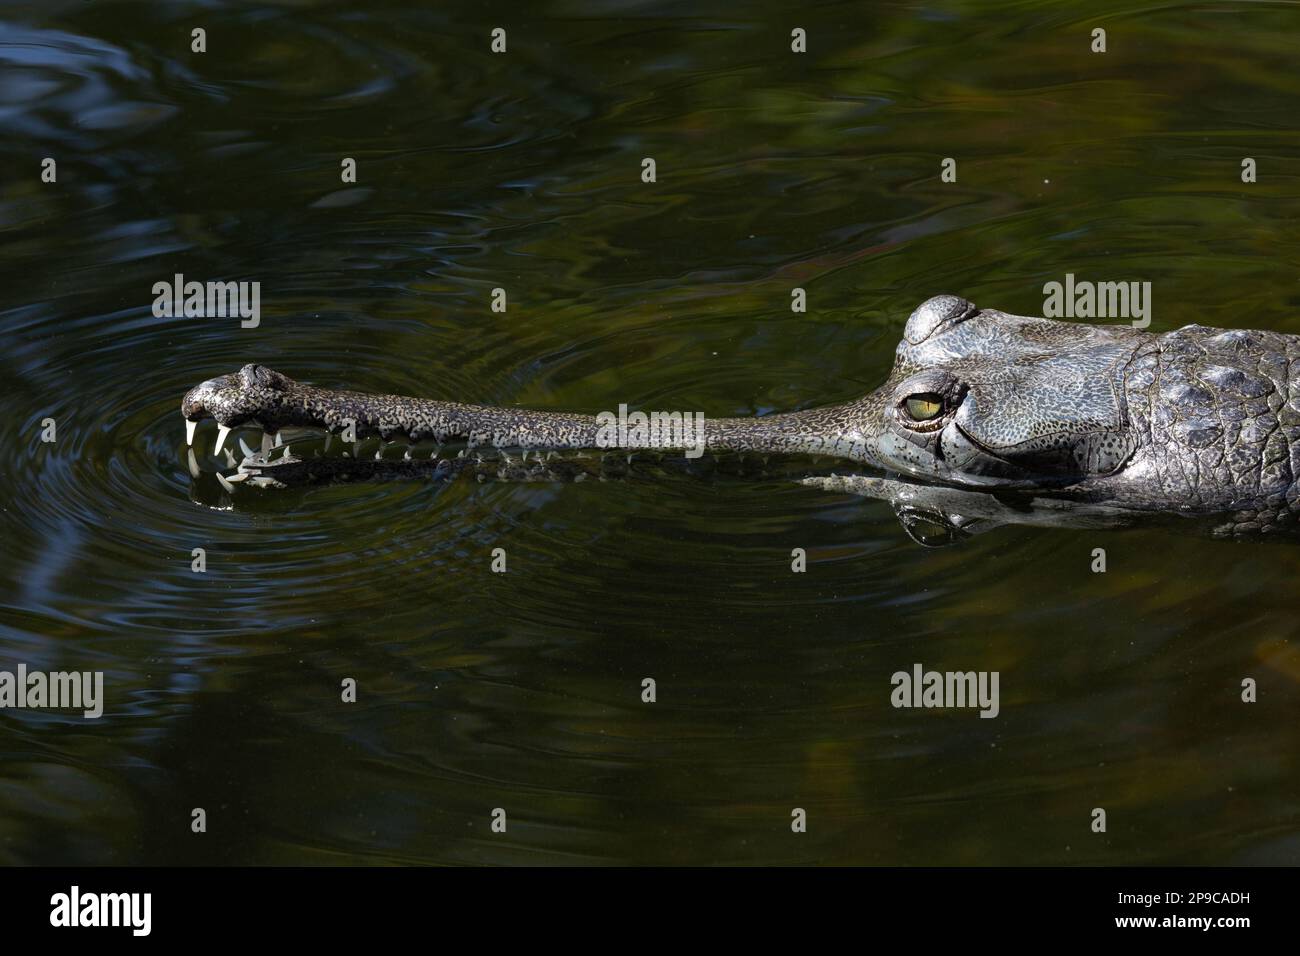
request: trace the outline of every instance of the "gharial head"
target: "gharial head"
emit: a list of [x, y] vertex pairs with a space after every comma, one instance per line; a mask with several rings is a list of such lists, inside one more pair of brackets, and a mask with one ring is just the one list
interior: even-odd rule
[[[1128, 326], [1095, 326], [1012, 315], [976, 307], [961, 297], [942, 295], [927, 300], [909, 317], [888, 382], [868, 396], [849, 404], [752, 419], [719, 419], [711, 423], [709, 445], [724, 450], [824, 449], [924, 480], [962, 486], [1038, 488], [1069, 485], [1122, 470], [1139, 445], [1126, 407], [1124, 377], [1128, 363], [1151, 335]], [[197, 422], [208, 415], [218, 421], [217, 451], [231, 429], [250, 423], [274, 433], [286, 426], [333, 429], [342, 422], [353, 421], [362, 432], [419, 437], [464, 438], [477, 445], [483, 435], [508, 434], [507, 444], [528, 448], [599, 448], [600, 431], [591, 416], [492, 408], [314, 388], [261, 365], [248, 364], [235, 373], [211, 378], [188, 391], [181, 404], [190, 442]]]
[[923, 302], [909, 317], [889, 380], [865, 401], [877, 420], [864, 438], [880, 465], [910, 475], [962, 485], [1020, 487], [1069, 484], [1118, 471], [1138, 447], [1126, 411], [1123, 384], [1124, 367], [1149, 335], [1131, 327], [1084, 325], [982, 310], [960, 297], [942, 294]]

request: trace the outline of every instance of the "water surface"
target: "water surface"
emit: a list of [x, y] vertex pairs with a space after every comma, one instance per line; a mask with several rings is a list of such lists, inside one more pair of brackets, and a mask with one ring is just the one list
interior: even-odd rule
[[[106, 716], [10, 709], [0, 714], [0, 863], [663, 863], [1300, 863], [1300, 651], [1295, 603], [1300, 548], [1148, 531], [999, 530], [948, 550], [922, 550], [905, 537], [887, 505], [788, 483], [670, 474], [577, 485], [376, 484], [232, 497], [215, 482], [211, 424], [200, 431], [198, 480], [187, 467], [179, 397], [196, 382], [255, 360], [315, 384], [590, 413], [626, 403], [726, 417], [854, 399], [883, 380], [907, 313], [940, 291], [1013, 312], [1038, 314], [1045, 282], [1065, 277], [1152, 282], [1156, 331], [1192, 322], [1300, 333], [1297, 12], [1293, 4], [823, 3], [476, 3], [9, 3], [0, 12], [0, 367], [4, 550], [0, 555], [0, 668], [103, 670]], [[889, 675], [918, 662], [935, 669], [1000, 671], [1001, 716], [893, 709]], [[152, 316], [152, 285], [174, 276], [261, 282], [262, 323]], [[508, 29], [508, 54], [487, 52], [494, 26]], [[958, 183], [939, 182], [940, 160], [958, 159]], [[340, 182], [341, 158], [358, 160], [358, 184]], [[808, 54], [789, 51], [794, 26], [808, 30]], [[1242, 678], [1258, 680], [1259, 703], [1240, 702]], [[1108, 53], [1088, 52], [1096, 26], [1108, 29]], [[1259, 182], [1240, 183], [1244, 156], [1258, 160]], [[192, 808], [207, 809], [208, 833], [190, 833]], [[507, 549], [509, 572], [489, 572], [492, 549]], [[807, 809], [808, 833], [790, 833], [793, 807]], [[808, 313], [790, 312], [793, 287], [808, 290]], [[1108, 832], [1090, 832], [1092, 808], [1107, 808]], [[791, 549], [807, 549], [807, 573], [790, 572]], [[39, 180], [45, 156], [58, 160], [58, 183]], [[193, 27], [207, 29], [208, 52], [190, 52]], [[510, 296], [504, 316], [488, 309], [494, 287]], [[207, 549], [208, 572], [191, 573], [192, 548]], [[639, 181], [645, 156], [657, 160], [658, 183]], [[495, 807], [508, 811], [507, 834], [488, 829]], [[358, 702], [340, 703], [343, 679], [358, 681]], [[640, 701], [644, 677], [657, 680], [658, 702]], [[1095, 547], [1107, 549], [1107, 573], [1091, 573]]]

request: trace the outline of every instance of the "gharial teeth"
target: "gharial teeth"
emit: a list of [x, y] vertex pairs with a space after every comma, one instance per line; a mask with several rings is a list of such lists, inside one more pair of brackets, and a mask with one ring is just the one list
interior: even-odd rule
[[238, 441], [238, 442], [243, 452], [245, 457], [252, 457], [255, 453], [241, 436]]
[[221, 450], [226, 438], [229, 434], [231, 429], [224, 425], [218, 424], [218, 434], [216, 443], [213, 449], [214, 455]]
[[233, 491], [233, 485], [229, 480], [219, 473], [215, 473], [217, 479], [224, 488], [228, 491]]
[[186, 446], [192, 446], [195, 432], [198, 422], [185, 419], [186, 429]]
[[270, 433], [264, 432], [262, 436], [260, 449], [263, 454], [271, 450], [274, 445]]
[[189, 472], [193, 478], [198, 478], [200, 475], [200, 471], [193, 448], [187, 449]]

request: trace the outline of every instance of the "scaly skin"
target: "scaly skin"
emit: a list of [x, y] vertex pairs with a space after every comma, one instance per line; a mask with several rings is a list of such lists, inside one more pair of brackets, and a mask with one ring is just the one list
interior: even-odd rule
[[[1219, 515], [1221, 531], [1248, 533], [1291, 527], [1300, 508], [1300, 405], [1292, 385], [1292, 361], [1300, 355], [1300, 338], [1279, 333], [1218, 330], [1193, 326], [1158, 335], [1125, 326], [1092, 326], [982, 310], [955, 296], [937, 296], [920, 305], [908, 321], [890, 377], [880, 388], [856, 401], [804, 411], [760, 417], [706, 420], [706, 451], [823, 455], [897, 474], [911, 482], [1000, 496], [1045, 496], [1121, 513]], [[597, 449], [599, 426], [595, 416], [485, 406], [317, 388], [254, 364], [203, 383], [186, 394], [181, 408], [188, 423], [210, 416], [227, 428], [256, 423], [271, 433], [286, 427], [341, 429], [353, 422], [358, 438], [375, 435], [520, 450]], [[682, 446], [650, 441], [621, 447], [669, 451]], [[888, 498], [877, 484], [862, 492]], [[1065, 523], [1054, 506], [1052, 524]], [[265, 459], [254, 466], [273, 470]]]

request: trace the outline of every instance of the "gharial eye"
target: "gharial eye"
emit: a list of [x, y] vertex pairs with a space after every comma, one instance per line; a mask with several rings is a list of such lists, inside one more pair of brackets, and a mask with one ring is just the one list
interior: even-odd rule
[[941, 395], [931, 392], [908, 395], [903, 402], [903, 407], [908, 417], [917, 422], [931, 421], [941, 416], [943, 412], [943, 399]]

